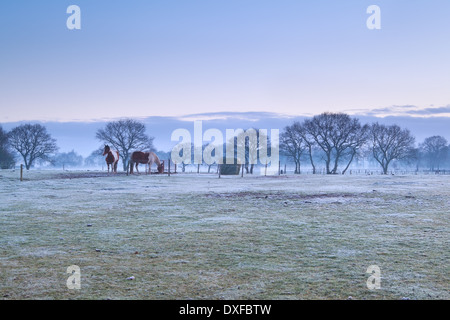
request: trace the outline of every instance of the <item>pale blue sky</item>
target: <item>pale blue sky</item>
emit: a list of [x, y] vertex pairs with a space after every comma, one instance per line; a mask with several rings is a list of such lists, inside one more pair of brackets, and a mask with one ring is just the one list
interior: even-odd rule
[[[391, 106], [412, 106], [421, 110], [446, 107], [450, 102], [450, 0], [408, 0], [383, 1], [347, 0], [338, 1], [260, 0], [185, 0], [107, 1], [65, 0], [43, 1], [3, 0], [0, 5], [0, 122], [28, 120], [86, 120], [123, 117], [174, 116], [187, 114], [238, 111], [274, 112], [292, 115], [316, 114], [325, 111], [341, 111], [362, 113], [366, 110], [400, 110]], [[81, 30], [67, 30], [66, 25], [66, 9], [71, 3], [81, 7]], [[368, 30], [366, 9], [371, 3], [381, 7], [382, 30]]]

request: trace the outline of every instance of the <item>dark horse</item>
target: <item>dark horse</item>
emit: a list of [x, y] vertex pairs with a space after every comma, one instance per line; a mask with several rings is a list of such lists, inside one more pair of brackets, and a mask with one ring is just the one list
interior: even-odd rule
[[107, 145], [105, 145], [103, 153], [103, 156], [107, 155], [105, 159], [108, 167], [108, 174], [109, 172], [109, 168], [111, 164], [111, 171], [115, 173], [117, 173], [117, 167], [119, 159], [119, 152], [117, 151], [112, 151], [110, 147]]
[[146, 152], [136, 151], [132, 153], [130, 161], [130, 173], [133, 173], [133, 168], [135, 165], [137, 173], [139, 173], [138, 168], [138, 164], [149, 164], [148, 171], [151, 175], [151, 166], [155, 163], [157, 164], [158, 172], [163, 174], [164, 170], [164, 161], [160, 161], [156, 154], [153, 152]]

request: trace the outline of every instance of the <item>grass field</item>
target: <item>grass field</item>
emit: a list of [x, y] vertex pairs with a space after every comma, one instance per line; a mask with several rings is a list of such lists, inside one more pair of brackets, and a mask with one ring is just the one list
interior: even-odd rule
[[[350, 295], [355, 299], [449, 299], [449, 248], [450, 176], [338, 176], [308, 175], [272, 177], [223, 177], [219, 180], [216, 175], [179, 174], [169, 177], [161, 175], [109, 176], [102, 172], [25, 171], [25, 181], [19, 182], [18, 172], [0, 170], [0, 299], [347, 299]], [[67, 267], [75, 264], [81, 268], [81, 290], [69, 290], [66, 285]], [[366, 271], [370, 265], [378, 265], [381, 271], [381, 289], [369, 290], [365, 284], [369, 276]]]

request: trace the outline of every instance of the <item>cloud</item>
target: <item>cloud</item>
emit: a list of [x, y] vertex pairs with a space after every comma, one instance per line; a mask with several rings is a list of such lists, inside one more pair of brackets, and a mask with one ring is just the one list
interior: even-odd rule
[[437, 115], [450, 114], [450, 105], [447, 105], [447, 106], [435, 108], [427, 108], [420, 110], [414, 110], [406, 112], [407, 113], [413, 115]]
[[450, 117], [450, 105], [439, 107], [431, 107], [423, 108], [412, 105], [407, 105], [399, 106], [395, 105], [390, 107], [378, 108], [369, 110], [367, 109], [349, 110], [346, 112], [356, 115], [372, 116], [376, 117], [399, 116], [422, 117], [432, 117], [436, 116], [443, 117]]
[[173, 118], [182, 121], [186, 121], [205, 120], [203, 121], [212, 120], [236, 120], [251, 121], [256, 122], [262, 119], [273, 118], [281, 119], [282, 118], [292, 118], [293, 116], [269, 112], [214, 112], [210, 113], [203, 113], [191, 114]]

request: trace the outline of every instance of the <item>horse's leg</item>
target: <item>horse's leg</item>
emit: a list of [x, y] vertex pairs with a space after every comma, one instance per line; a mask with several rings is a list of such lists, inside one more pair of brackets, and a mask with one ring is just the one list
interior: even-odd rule
[[136, 166], [136, 170], [137, 174], [139, 174], [138, 165], [139, 163], [138, 162], [134, 165]]

